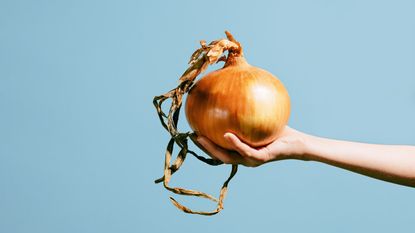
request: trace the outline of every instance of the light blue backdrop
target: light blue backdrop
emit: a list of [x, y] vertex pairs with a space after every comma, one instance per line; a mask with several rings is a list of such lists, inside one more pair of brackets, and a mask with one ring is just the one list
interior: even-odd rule
[[[152, 181], [162, 174], [164, 150], [168, 136], [159, 123], [151, 102], [154, 95], [162, 94], [175, 86], [180, 75], [186, 68], [189, 55], [197, 48], [199, 39], [210, 41], [224, 36], [223, 31], [228, 28], [244, 46], [247, 59], [252, 64], [266, 69], [278, 76], [285, 84], [292, 98], [291, 126], [306, 132], [327, 137], [376, 143], [415, 144], [415, 1], [405, 1], [203, 1], [36, 1], [2, 0], [0, 4], [0, 232], [8, 233], [141, 232], [292, 232], [413, 232], [415, 215], [415, 189], [379, 181], [315, 162], [285, 161], [256, 168], [242, 168], [231, 184], [224, 211], [213, 217], [186, 215], [175, 209], [168, 200], [169, 193]], [[190, 157], [171, 184], [217, 193], [219, 187], [228, 174], [229, 167], [209, 167]], [[195, 209], [213, 209], [213, 205], [205, 200], [177, 198]], [[187, 130], [186, 121], [181, 121], [181, 128]]]

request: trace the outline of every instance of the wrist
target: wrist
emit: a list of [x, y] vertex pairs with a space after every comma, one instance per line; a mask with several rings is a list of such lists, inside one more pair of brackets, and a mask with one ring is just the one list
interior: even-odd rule
[[318, 153], [319, 149], [318, 149], [320, 142], [319, 138], [316, 136], [305, 134], [304, 133], [303, 140], [303, 152], [301, 155], [300, 159], [306, 161], [316, 160], [316, 158], [318, 155]]
[[302, 160], [306, 161], [311, 160], [313, 151], [314, 151], [314, 140], [314, 136], [295, 130], [291, 129], [293, 133], [294, 137], [288, 137], [284, 139], [289, 143], [286, 144], [290, 144], [290, 149], [288, 150], [284, 159], [291, 159]]

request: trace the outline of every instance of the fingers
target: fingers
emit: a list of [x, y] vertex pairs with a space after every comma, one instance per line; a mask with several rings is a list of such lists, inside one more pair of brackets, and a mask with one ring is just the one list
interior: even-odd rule
[[206, 137], [200, 136], [196, 139], [197, 143], [212, 157], [222, 161], [227, 164], [241, 164], [245, 166], [252, 167], [256, 167], [266, 162], [269, 160], [267, 154], [264, 150], [267, 149], [264, 147], [259, 150], [255, 149], [244, 143], [235, 135], [231, 133], [227, 133], [223, 136], [229, 143], [229, 145], [234, 149], [230, 150], [227, 150], [219, 146], [212, 142]]
[[243, 156], [248, 157], [257, 157], [258, 155], [258, 150], [255, 149], [244, 143], [235, 135], [231, 133], [226, 133], [224, 136], [225, 138], [238, 153]]
[[229, 164], [235, 164], [239, 163], [240, 159], [238, 159], [239, 156], [235, 154], [232, 154], [228, 151], [218, 146], [205, 137], [201, 136], [197, 137], [197, 142], [208, 151], [211, 156], [222, 161], [223, 162]]

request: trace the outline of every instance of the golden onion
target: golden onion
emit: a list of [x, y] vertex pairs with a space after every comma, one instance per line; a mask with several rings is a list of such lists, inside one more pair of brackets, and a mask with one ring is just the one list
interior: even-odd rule
[[234, 57], [229, 57], [223, 68], [209, 73], [194, 84], [189, 93], [186, 101], [185, 112], [189, 124], [196, 134], [205, 136], [218, 145], [227, 149], [231, 149], [224, 137], [225, 132], [230, 132], [236, 135], [244, 142], [253, 147], [260, 147], [266, 145], [275, 140], [288, 121], [290, 113], [290, 101], [288, 93], [282, 82], [269, 72], [251, 65], [247, 63], [244, 57], [242, 55]]

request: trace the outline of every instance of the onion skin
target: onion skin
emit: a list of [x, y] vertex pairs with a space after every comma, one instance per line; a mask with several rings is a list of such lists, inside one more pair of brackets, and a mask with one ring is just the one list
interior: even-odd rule
[[253, 147], [259, 147], [267, 145], [276, 139], [288, 121], [290, 113], [290, 101], [288, 93], [281, 81], [270, 73], [262, 69], [249, 65], [243, 57], [236, 57], [226, 63], [224, 68], [211, 72], [202, 78], [193, 86], [188, 94], [185, 109], [187, 119], [191, 128], [199, 135], [203, 135], [221, 147], [228, 149], [232, 149], [224, 138], [224, 135], [227, 131], [233, 133], [246, 143]]

